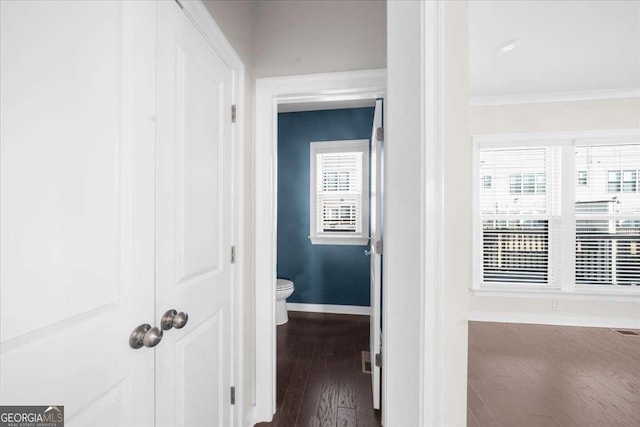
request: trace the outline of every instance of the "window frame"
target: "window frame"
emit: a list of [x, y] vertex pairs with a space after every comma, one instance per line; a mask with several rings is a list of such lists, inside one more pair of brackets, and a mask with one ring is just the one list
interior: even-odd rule
[[[346, 140], [314, 141], [310, 142], [310, 190], [309, 194], [310, 206], [310, 231], [309, 238], [314, 245], [345, 245], [362, 246], [367, 244], [370, 238], [369, 221], [370, 178], [369, 174], [370, 152], [370, 139], [359, 139], [357, 140]], [[357, 152], [362, 153], [362, 169], [360, 199], [360, 211], [359, 218], [361, 226], [361, 232], [330, 231], [318, 232], [317, 202], [318, 197], [317, 190], [317, 155], [327, 153], [345, 153], [348, 152]]]
[[[640, 301], [640, 286], [583, 285], [576, 284], [575, 273], [576, 251], [563, 251], [563, 260], [556, 275], [556, 280], [547, 284], [508, 284], [484, 283], [483, 278], [483, 219], [480, 209], [480, 196], [483, 189], [480, 168], [480, 149], [492, 146], [498, 148], [557, 146], [562, 149], [562, 178], [559, 185], [562, 223], [560, 234], [550, 238], [549, 269], [554, 268], [552, 257], [556, 256], [553, 252], [558, 250], [556, 240], [564, 248], [575, 247], [576, 235], [575, 190], [577, 183], [575, 179], [577, 175], [574, 152], [574, 146], [586, 143], [602, 145], [609, 144], [640, 143], [640, 129], [616, 129], [616, 130], [511, 134], [472, 135], [473, 155], [473, 185], [472, 192], [473, 214], [473, 250], [473, 268], [470, 289], [473, 295], [484, 296], [539, 298], [547, 296], [562, 299], [590, 299], [602, 301]], [[547, 176], [546, 193], [553, 191], [553, 182], [549, 182]]]

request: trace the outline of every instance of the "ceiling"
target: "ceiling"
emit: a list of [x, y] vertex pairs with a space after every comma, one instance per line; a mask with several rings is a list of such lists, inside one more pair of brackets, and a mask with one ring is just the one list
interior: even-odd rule
[[640, 93], [640, 0], [620, 1], [515, 1], [477, 0], [469, 2], [470, 91], [472, 99], [538, 94], [571, 93], [602, 91], [622, 93], [629, 92]]

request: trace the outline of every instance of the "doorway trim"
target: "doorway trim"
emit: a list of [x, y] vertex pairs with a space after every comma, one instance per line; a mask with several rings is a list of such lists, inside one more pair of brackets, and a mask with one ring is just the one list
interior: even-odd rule
[[278, 105], [308, 102], [344, 101], [385, 98], [387, 80], [385, 69], [368, 70], [289, 76], [257, 79], [255, 97], [255, 256], [255, 309], [256, 401], [254, 416], [254, 422], [271, 421], [276, 409], [276, 327], [275, 322], [276, 288], [277, 202], [277, 121]]

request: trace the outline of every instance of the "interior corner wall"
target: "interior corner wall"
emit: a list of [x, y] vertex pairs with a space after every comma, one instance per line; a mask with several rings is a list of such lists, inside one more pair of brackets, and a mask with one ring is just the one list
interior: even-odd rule
[[370, 258], [363, 252], [369, 246], [312, 244], [309, 238], [310, 226], [310, 142], [339, 140], [370, 139], [374, 108], [345, 109], [283, 113], [278, 114], [278, 164], [277, 277], [292, 280], [296, 289], [288, 299], [290, 303], [370, 306]]
[[[471, 135], [490, 134], [570, 131], [640, 128], [640, 98], [617, 99], [493, 106], [471, 107], [470, 130]], [[640, 328], [640, 305], [636, 302], [625, 302], [586, 300], [557, 300], [554, 305], [553, 297], [532, 299], [483, 296], [470, 296], [470, 319], [584, 326], [619, 327], [633, 327]]]

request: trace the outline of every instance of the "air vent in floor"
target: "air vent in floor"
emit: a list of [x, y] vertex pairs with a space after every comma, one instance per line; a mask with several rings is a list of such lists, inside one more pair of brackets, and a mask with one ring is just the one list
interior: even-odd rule
[[621, 335], [626, 336], [640, 336], [640, 332], [631, 330], [612, 330], [615, 332]]
[[371, 365], [370, 352], [366, 351], [362, 351], [362, 372], [370, 374], [371, 372]]

